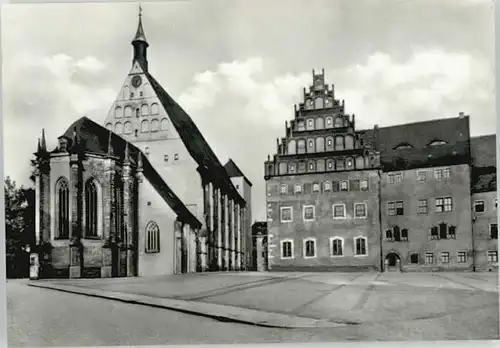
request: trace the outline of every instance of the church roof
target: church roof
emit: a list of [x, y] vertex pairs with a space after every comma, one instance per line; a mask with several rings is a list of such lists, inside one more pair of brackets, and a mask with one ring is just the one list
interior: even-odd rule
[[191, 118], [182, 108], [164, 89], [154, 78], [149, 72], [144, 72], [149, 82], [163, 106], [178, 133], [191, 156], [195, 159], [201, 169], [213, 176], [214, 183], [230, 197], [240, 204], [245, 205], [245, 201], [240, 195], [232, 183], [226, 171]]
[[252, 184], [248, 179], [242, 172], [236, 164], [232, 159], [229, 159], [227, 163], [226, 163], [224, 167], [226, 171], [228, 176], [232, 178], [233, 177], [243, 177], [250, 187]]
[[[62, 136], [66, 138], [71, 142], [75, 131], [77, 132], [80, 145], [80, 149], [88, 153], [107, 155], [108, 151], [109, 143], [111, 143], [113, 154], [123, 160], [125, 153], [127, 142], [131, 165], [137, 166], [138, 153], [141, 153], [143, 170], [144, 176], [176, 214], [181, 221], [188, 223], [195, 228], [201, 228], [201, 223], [189, 210], [176, 195], [151, 164], [146, 156], [139, 149], [129, 142], [86, 117], [83, 117], [73, 123]], [[70, 143], [68, 147], [72, 147]]]
[[371, 141], [380, 152], [381, 161], [384, 171], [402, 170], [444, 165], [463, 164], [470, 163], [470, 145], [469, 116], [440, 119], [378, 128], [365, 131], [364, 136], [366, 141]]

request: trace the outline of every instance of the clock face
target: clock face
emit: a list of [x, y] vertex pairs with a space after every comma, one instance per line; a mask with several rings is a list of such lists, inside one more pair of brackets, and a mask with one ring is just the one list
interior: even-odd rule
[[138, 87], [141, 85], [142, 81], [142, 80], [141, 76], [137, 75], [134, 75], [132, 79], [132, 83], [133, 87], [137, 88]]

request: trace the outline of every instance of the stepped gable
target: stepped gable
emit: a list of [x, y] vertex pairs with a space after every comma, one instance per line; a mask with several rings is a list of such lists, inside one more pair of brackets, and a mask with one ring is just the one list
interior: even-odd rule
[[[68, 140], [68, 148], [71, 148], [71, 144], [75, 130], [78, 135], [81, 150], [87, 153], [103, 155], [107, 155], [110, 143], [116, 157], [123, 158], [127, 141], [86, 117], [82, 117], [71, 125], [62, 136]], [[144, 176], [161, 196], [164, 200], [179, 217], [181, 220], [190, 224], [195, 228], [201, 228], [201, 223], [189, 210], [176, 195], [153, 167], [145, 154], [128, 141], [129, 158], [132, 166], [137, 166], [137, 162], [138, 154], [141, 153], [141, 157]], [[57, 153], [57, 149], [53, 151]]]

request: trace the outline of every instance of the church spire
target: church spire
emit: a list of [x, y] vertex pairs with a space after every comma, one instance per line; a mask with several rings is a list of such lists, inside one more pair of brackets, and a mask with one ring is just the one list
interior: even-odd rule
[[137, 61], [146, 72], [148, 68], [147, 55], [147, 49], [149, 45], [146, 39], [143, 27], [142, 20], [142, 8], [139, 4], [139, 19], [138, 24], [137, 31], [133, 40], [132, 39], [132, 44], [134, 48], [133, 64]]

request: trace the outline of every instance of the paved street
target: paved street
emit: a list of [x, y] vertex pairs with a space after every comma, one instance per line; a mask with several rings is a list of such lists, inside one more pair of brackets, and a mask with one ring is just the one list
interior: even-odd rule
[[429, 274], [326, 274], [303, 273], [269, 274], [210, 274], [157, 278], [65, 281], [73, 284], [131, 293], [143, 293], [159, 297], [184, 299], [248, 308], [349, 322], [353, 324], [344, 327], [305, 329], [278, 329], [223, 322], [163, 309], [125, 303], [27, 286], [27, 281], [9, 281], [7, 285], [8, 300], [9, 344], [16, 346], [136, 345], [159, 344], [300, 342], [360, 340], [364, 341], [381, 340], [499, 339], [499, 310], [496, 273], [464, 274], [443, 273]]

